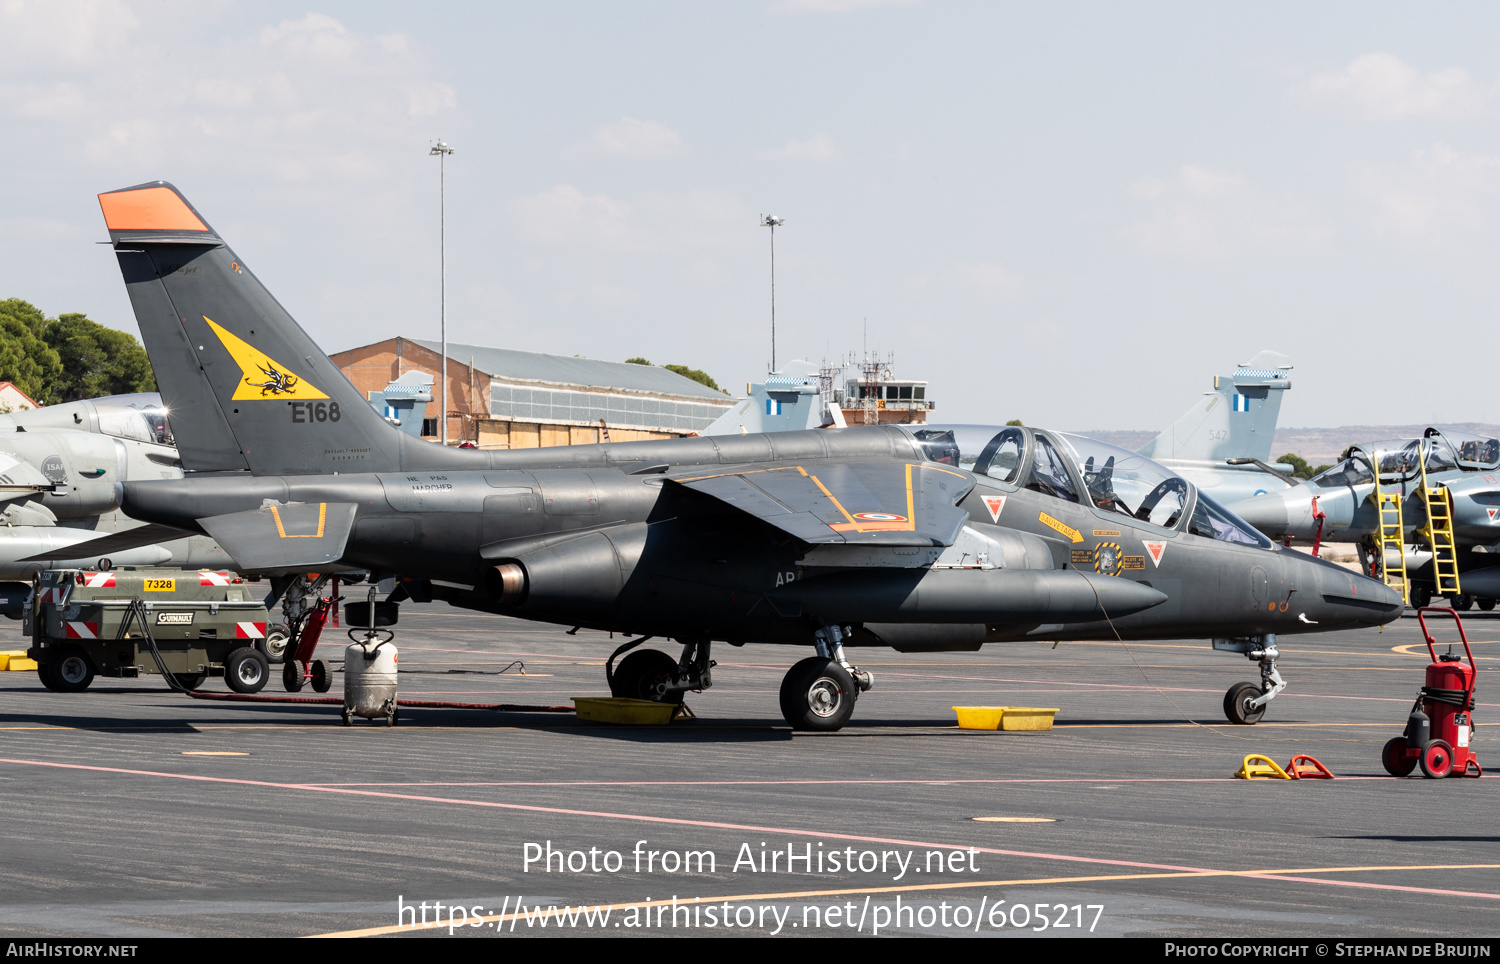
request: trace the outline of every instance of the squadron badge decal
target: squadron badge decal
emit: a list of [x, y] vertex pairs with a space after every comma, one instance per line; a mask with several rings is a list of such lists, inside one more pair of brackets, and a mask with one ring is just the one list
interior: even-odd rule
[[292, 374], [268, 356], [204, 316], [205, 321], [242, 370], [242, 377], [231, 400], [280, 399], [327, 399], [328, 396], [306, 381]]

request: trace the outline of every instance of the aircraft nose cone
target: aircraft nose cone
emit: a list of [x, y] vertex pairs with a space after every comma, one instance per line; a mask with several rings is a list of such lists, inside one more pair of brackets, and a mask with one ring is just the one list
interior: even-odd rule
[[1352, 622], [1374, 626], [1392, 622], [1401, 616], [1405, 608], [1405, 603], [1401, 595], [1380, 581], [1331, 565], [1319, 574], [1322, 593], [1322, 619], [1334, 622]]

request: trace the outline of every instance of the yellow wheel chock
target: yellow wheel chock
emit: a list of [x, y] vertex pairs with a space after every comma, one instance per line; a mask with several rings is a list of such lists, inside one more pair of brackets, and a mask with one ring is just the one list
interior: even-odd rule
[[1287, 772], [1267, 756], [1259, 754], [1251, 754], [1244, 757], [1241, 768], [1234, 774], [1237, 778], [1248, 779], [1274, 779], [1287, 780], [1292, 779]]

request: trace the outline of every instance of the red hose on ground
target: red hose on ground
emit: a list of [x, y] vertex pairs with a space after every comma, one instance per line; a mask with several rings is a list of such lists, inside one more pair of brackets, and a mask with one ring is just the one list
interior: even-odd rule
[[[517, 704], [486, 704], [431, 701], [398, 700], [397, 705], [401, 707], [470, 709], [511, 712], [570, 713], [575, 711], [574, 707], [561, 705], [545, 706]], [[198, 699], [233, 702], [279, 703], [325, 705], [342, 705], [344, 701], [342, 697], [313, 697], [267, 696], [231, 693], [204, 693], [189, 691], [188, 696]]]

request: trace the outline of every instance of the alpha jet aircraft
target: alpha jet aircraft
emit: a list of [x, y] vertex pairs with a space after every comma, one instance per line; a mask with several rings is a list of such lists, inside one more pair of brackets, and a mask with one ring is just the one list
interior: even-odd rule
[[[1027, 428], [884, 426], [503, 451], [458, 450], [412, 439], [381, 418], [174, 187], [157, 181], [99, 197], [146, 346], [170, 406], [187, 479], [123, 483], [123, 506], [149, 530], [209, 533], [247, 570], [279, 577], [339, 565], [403, 577], [404, 594], [562, 625], [617, 631], [634, 638], [611, 655], [607, 676], [615, 694], [672, 700], [712, 685], [710, 642], [786, 644], [816, 652], [792, 666], [781, 685], [781, 710], [795, 728], [837, 730], [873, 681], [846, 653], [857, 646], [886, 645], [905, 651], [972, 650], [987, 642], [1030, 639], [1210, 638], [1261, 663], [1262, 681], [1238, 684], [1225, 699], [1230, 718], [1253, 723], [1284, 684], [1276, 670], [1276, 635], [1380, 624], [1398, 616], [1402, 601], [1381, 584], [1272, 544], [1179, 476], [1139, 455], [1094, 441]], [[652, 636], [682, 643], [680, 659], [655, 650], [624, 653]]]
[[[1440, 590], [1459, 609], [1470, 609], [1477, 598], [1482, 609], [1493, 609], [1500, 591], [1500, 507], [1500, 440], [1428, 427], [1421, 438], [1384, 440], [1348, 447], [1338, 463], [1303, 484], [1235, 504], [1234, 509], [1267, 536], [1293, 545], [1335, 540], [1360, 542], [1368, 564], [1397, 566], [1396, 553], [1379, 551], [1380, 520], [1375, 491], [1401, 497], [1400, 534], [1412, 605], [1426, 606]], [[1437, 492], [1437, 529], [1441, 530], [1445, 514], [1451, 522], [1453, 546], [1448, 548], [1440, 530], [1434, 541], [1425, 489]], [[1433, 552], [1452, 555], [1458, 586], [1452, 585], [1454, 568], [1441, 572]]]

